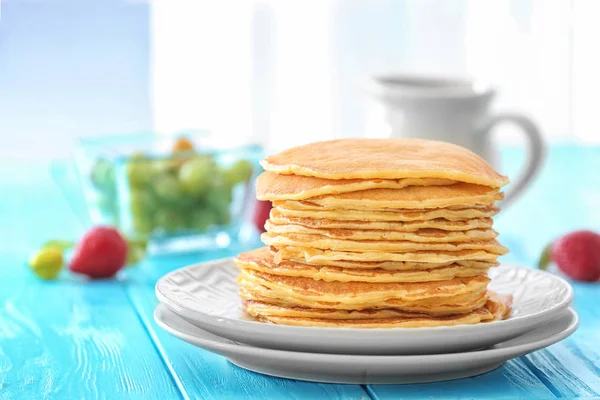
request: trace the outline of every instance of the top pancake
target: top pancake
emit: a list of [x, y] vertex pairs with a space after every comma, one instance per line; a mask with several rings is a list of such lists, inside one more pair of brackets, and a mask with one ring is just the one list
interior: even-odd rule
[[[373, 209], [421, 209], [444, 208], [452, 206], [469, 206], [481, 205], [485, 206], [492, 205], [495, 201], [503, 199], [503, 194], [494, 189], [484, 186], [465, 183], [460, 182], [452, 185], [442, 186], [409, 186], [402, 189], [371, 189], [334, 195], [323, 195], [311, 198], [305, 202], [313, 205], [336, 208], [351, 209], [362, 207]], [[296, 200], [288, 200], [284, 204], [299, 202]]]
[[410, 186], [438, 186], [453, 185], [455, 181], [444, 179], [425, 179], [417, 178], [395, 179], [343, 179], [333, 180], [306, 176], [292, 175], [281, 175], [266, 171], [261, 174], [257, 179], [256, 184], [256, 191], [257, 199], [262, 200], [302, 200], [322, 195], [346, 193], [371, 189], [401, 189]]
[[318, 142], [290, 149], [263, 159], [261, 164], [265, 170], [279, 174], [309, 176], [327, 179], [382, 179], [427, 178], [447, 179], [499, 188], [509, 183], [508, 178], [498, 173], [483, 159], [465, 148], [444, 142], [416, 139], [340, 139], [330, 141]]

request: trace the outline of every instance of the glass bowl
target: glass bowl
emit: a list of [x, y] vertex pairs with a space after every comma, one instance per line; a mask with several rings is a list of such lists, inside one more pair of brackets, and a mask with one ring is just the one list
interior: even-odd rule
[[260, 170], [259, 160], [264, 156], [262, 147], [255, 144], [224, 146], [223, 141], [204, 132], [196, 132], [169, 136], [150, 134], [122, 135], [82, 140], [77, 147], [76, 160], [78, 173], [92, 222], [96, 224], [108, 224], [116, 226], [128, 236], [149, 241], [149, 252], [156, 253], [193, 250], [211, 247], [225, 247], [242, 236], [250, 234], [252, 213], [255, 204], [254, 181]]

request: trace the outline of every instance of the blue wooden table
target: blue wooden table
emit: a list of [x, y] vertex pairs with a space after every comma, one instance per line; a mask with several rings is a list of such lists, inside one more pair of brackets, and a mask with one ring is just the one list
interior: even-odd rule
[[[321, 384], [274, 378], [246, 371], [229, 363], [223, 358], [175, 339], [157, 327], [152, 317], [156, 302], [153, 289], [155, 281], [166, 272], [187, 264], [237, 253], [239, 248], [204, 254], [149, 259], [129, 270], [119, 280], [87, 283], [65, 275], [55, 282], [40, 282], [23, 266], [28, 253], [47, 239], [58, 237], [77, 238], [85, 228], [50, 179], [46, 166], [18, 165], [0, 165], [0, 400], [19, 399], [113, 399], [129, 398], [152, 399], [207, 399], [248, 398], [256, 399], [301, 398], [319, 399], [532, 398], [600, 398], [600, 284], [575, 284], [575, 307], [581, 318], [580, 328], [572, 337], [549, 348], [509, 362], [495, 371], [473, 378], [433, 384], [403, 385], [343, 385]], [[565, 231], [584, 227], [600, 229], [600, 148], [568, 147], [552, 148], [543, 172], [529, 191], [515, 204], [497, 217], [497, 230], [501, 232], [501, 241], [512, 250], [504, 261], [532, 266], [544, 244]], [[516, 170], [523, 156], [520, 150], [506, 150], [502, 159], [510, 174]]]

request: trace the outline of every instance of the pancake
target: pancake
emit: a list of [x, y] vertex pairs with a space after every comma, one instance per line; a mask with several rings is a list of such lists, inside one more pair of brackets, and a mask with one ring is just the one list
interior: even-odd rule
[[284, 260], [291, 260], [303, 262], [315, 265], [323, 265], [334, 260], [343, 261], [376, 262], [403, 262], [436, 263], [464, 261], [465, 260], [473, 261], [496, 262], [498, 255], [484, 250], [435, 251], [417, 251], [400, 253], [384, 252], [357, 252], [334, 250], [329, 250], [291, 246], [278, 246], [274, 257], [276, 264]]
[[431, 316], [427, 317], [376, 319], [362, 319], [332, 320], [313, 318], [301, 318], [270, 316], [258, 316], [257, 319], [262, 322], [266, 322], [283, 325], [316, 327], [329, 328], [368, 328], [372, 329], [379, 328], [418, 328], [463, 325], [480, 323], [489, 321], [489, 311], [480, 308], [470, 313], [447, 316], [435, 317]]
[[[452, 185], [442, 186], [411, 186], [401, 189], [372, 189], [355, 192], [351, 192], [334, 195], [324, 195], [311, 198], [305, 201], [310, 204], [341, 209], [353, 209], [360, 207], [371, 209], [381, 208], [386, 209], [432, 209], [452, 206], [493, 205], [495, 201], [503, 199], [503, 194], [492, 188], [484, 186], [465, 183], [457, 183]], [[296, 200], [286, 200], [286, 204], [290, 203]]]
[[246, 300], [242, 302], [244, 307], [252, 316], [271, 316], [328, 319], [328, 320], [367, 319], [380, 319], [395, 318], [418, 317], [431, 317], [424, 313], [412, 313], [393, 308], [383, 309], [347, 310], [325, 309], [318, 309], [299, 307], [288, 307], [275, 305], [259, 301], [251, 300]]
[[299, 225], [288, 224], [280, 225], [274, 224], [268, 219], [265, 225], [266, 231], [272, 235], [319, 235], [334, 239], [351, 240], [399, 241], [424, 242], [463, 242], [489, 240], [494, 239], [498, 234], [492, 229], [475, 229], [463, 231], [447, 231], [436, 229], [426, 228], [408, 232], [388, 230], [367, 230], [345, 229], [309, 228]]
[[[394, 271], [426, 270], [449, 266], [455, 264], [467, 268], [487, 269], [500, 265], [497, 261], [460, 260], [441, 262], [421, 262], [399, 261], [363, 261], [343, 260], [319, 258], [310, 264], [316, 266], [329, 266], [347, 269], [371, 269], [375, 268], [380, 269]], [[289, 261], [296, 262], [302, 264], [306, 263], [303, 253], [298, 257], [292, 247], [287, 246], [281, 251], [290, 256]], [[275, 257], [279, 251], [274, 247], [270, 247], [268, 251]], [[315, 250], [310, 249], [306, 249], [306, 253], [312, 256]], [[316, 252], [322, 252], [322, 250], [316, 250]]]
[[417, 301], [432, 302], [438, 299], [467, 294], [480, 294], [480, 290], [488, 284], [490, 280], [487, 276], [481, 276], [466, 278], [460, 278], [439, 282], [395, 283], [340, 282], [326, 282], [308, 278], [281, 276], [248, 269], [241, 269], [240, 279], [251, 286], [261, 285], [286, 295], [295, 295], [299, 297], [313, 298], [319, 301], [338, 301], [350, 304], [359, 304], [363, 309], [366, 302], [382, 299], [400, 299], [404, 301]]
[[489, 299], [486, 305], [487, 307], [494, 316], [494, 320], [503, 320], [509, 317], [512, 311], [513, 295], [505, 295], [499, 294], [493, 291], [488, 290], [488, 297]]
[[306, 234], [281, 234], [277, 235], [266, 232], [261, 235], [261, 241], [267, 245], [278, 247], [283, 246], [293, 246], [342, 251], [361, 252], [400, 252], [433, 251], [443, 251], [454, 252], [462, 250], [483, 250], [489, 253], [501, 255], [506, 254], [508, 250], [495, 240], [477, 240], [466, 242], [418, 242], [410, 241], [358, 240], [336, 239], [327, 237], [322, 235]]
[[[459, 295], [452, 298], [445, 299], [446, 303], [443, 300], [436, 303], [408, 304], [393, 300], [388, 301], [379, 308], [386, 309], [392, 308], [403, 312], [418, 313], [434, 316], [444, 316], [468, 313], [484, 306], [488, 300], [486, 293], [478, 295]], [[282, 307], [295, 307], [312, 308], [326, 310], [332, 310], [335, 303], [319, 302], [315, 302], [303, 304], [299, 304], [278, 298], [274, 291], [264, 286], [255, 286], [253, 290], [241, 285], [239, 292], [240, 298], [244, 301], [255, 301]], [[339, 305], [334, 309], [350, 311], [363, 309], [343, 305]], [[369, 310], [378, 309], [372, 306]]]
[[417, 139], [340, 139], [313, 143], [290, 149], [263, 159], [261, 164], [265, 170], [279, 174], [309, 176], [327, 179], [390, 179], [413, 178], [433, 178], [446, 179], [498, 188], [509, 183], [508, 178], [497, 173], [484, 159], [464, 148], [450, 143]]
[[[333, 211], [333, 210], [346, 212], [346, 208], [341, 210], [335, 206], [325, 205], [320, 205], [313, 203], [308, 199], [306, 200], [276, 200], [272, 202], [273, 206], [278, 208], [280, 207], [297, 210], [310, 210], [319, 211], [328, 210]], [[467, 205], [454, 205], [446, 207], [429, 209], [432, 211], [441, 210], [459, 210], [461, 211], [474, 209], [475, 210], [482, 210], [486, 211], [495, 206], [479, 204], [471, 204]], [[430, 210], [402, 209], [395, 209], [376, 207], [368, 207], [361, 204], [357, 204], [352, 210], [367, 211], [398, 212], [419, 212], [428, 211]], [[503, 196], [500, 192], [499, 194]]]
[[505, 319], [510, 311], [510, 303], [505, 303], [503, 299], [488, 291], [488, 299], [484, 306], [466, 314], [446, 316], [432, 316], [422, 313], [410, 313], [395, 309], [347, 310], [328, 310], [297, 307], [284, 307], [256, 301], [244, 301], [243, 307], [246, 312], [262, 321], [280, 324], [302, 326], [328, 327], [365, 328], [409, 328], [447, 326], [463, 324], [473, 324]]
[[320, 229], [324, 228], [331, 229], [360, 230], [385, 230], [405, 232], [411, 232], [427, 228], [433, 228], [448, 231], [464, 231], [474, 229], [488, 229], [492, 227], [493, 221], [491, 218], [477, 218], [459, 221], [452, 221], [441, 218], [419, 221], [408, 221], [404, 222], [392, 221], [380, 221], [342, 220], [300, 217], [286, 216], [278, 208], [273, 208], [270, 213], [270, 223], [279, 226], [291, 225], [300, 226], [308, 228]]
[[310, 278], [330, 282], [334, 281], [345, 282], [422, 282], [441, 281], [464, 277], [483, 276], [487, 275], [488, 268], [465, 267], [455, 263], [437, 268], [412, 270], [388, 270], [380, 268], [369, 268], [365, 269], [355, 268], [344, 269], [339, 267], [325, 266], [317, 266], [291, 261], [286, 261], [276, 264], [271, 253], [268, 248], [264, 247], [246, 253], [242, 253], [234, 260], [237, 266], [242, 269], [250, 269], [275, 275]]
[[343, 139], [302, 146], [268, 157], [261, 162], [265, 170], [256, 181], [257, 199], [273, 201], [273, 208], [261, 239], [268, 246], [241, 254], [234, 260], [240, 271], [238, 279], [239, 293], [245, 311], [260, 321], [301, 326], [362, 328], [429, 327], [480, 323], [506, 318], [511, 310], [511, 298], [488, 292], [488, 271], [507, 250], [496, 239], [492, 218], [498, 211], [494, 203], [504, 198], [501, 189], [509, 180], [495, 171], [482, 159], [468, 150], [448, 143], [411, 139], [372, 140], [366, 139]]
[[258, 200], [301, 200], [322, 195], [336, 194], [380, 188], [395, 189], [401, 189], [410, 186], [436, 186], [451, 185], [457, 182], [455, 181], [444, 179], [422, 179], [418, 178], [396, 179], [372, 179], [368, 180], [356, 179], [347, 179], [331, 180], [313, 177], [294, 175], [281, 175], [266, 171], [257, 178], [256, 185], [256, 195]]
[[497, 214], [499, 210], [495, 207], [491, 206], [481, 209], [451, 209], [445, 208], [426, 210], [397, 210], [377, 211], [353, 209], [325, 209], [321, 207], [315, 206], [311, 209], [301, 209], [304, 207], [289, 201], [284, 204], [276, 205], [275, 209], [284, 216], [289, 217], [309, 218], [316, 219], [351, 220], [372, 221], [388, 221], [403, 222], [422, 221], [442, 218], [451, 221], [460, 221], [478, 218], [488, 218]]
[[[299, 307], [290, 307], [280, 306], [254, 300], [243, 300], [243, 307], [253, 316], [269, 316], [300, 318], [313, 318], [329, 320], [362, 320], [379, 319], [402, 318], [431, 318], [430, 315], [423, 313], [413, 313], [391, 308], [385, 309], [344, 310], [328, 309], [318, 309]], [[512, 305], [512, 296], [502, 296], [493, 291], [488, 290], [486, 294], [486, 301], [484, 306], [473, 312], [478, 312], [485, 310], [487, 315], [483, 319], [488, 321], [495, 320], [500, 320], [505, 318]]]
[[415, 312], [422, 312], [432, 315], [447, 315], [471, 311], [484, 305], [487, 299], [485, 294], [489, 278], [482, 276], [467, 278], [461, 278], [445, 281], [410, 283], [327, 282], [306, 278], [279, 276], [242, 268], [237, 284], [246, 291], [241, 293], [243, 299], [262, 301], [272, 304], [299, 306], [313, 308], [347, 310], [358, 310], [374, 308], [398, 308], [404, 311]]

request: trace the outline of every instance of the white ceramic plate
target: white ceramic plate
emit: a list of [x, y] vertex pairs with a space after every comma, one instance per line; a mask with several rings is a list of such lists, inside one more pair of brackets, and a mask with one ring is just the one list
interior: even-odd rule
[[573, 295], [572, 288], [565, 280], [544, 271], [508, 266], [493, 268], [490, 273], [492, 279], [491, 288], [503, 294], [512, 294], [514, 299], [512, 316], [507, 320], [473, 325], [463, 325], [450, 327], [373, 329], [300, 327], [262, 323], [253, 320], [242, 312], [236, 280], [238, 270], [231, 259], [223, 259], [181, 268], [166, 275], [157, 282], [156, 294], [160, 302], [189, 322], [207, 331], [228, 339], [260, 347], [287, 350], [326, 353], [355, 354], [430, 354], [466, 351], [484, 348], [516, 337], [557, 315], [569, 306]]
[[164, 304], [159, 304], [155, 311], [154, 317], [158, 325], [173, 335], [194, 345], [228, 358], [232, 363], [249, 370], [269, 375], [293, 379], [333, 383], [372, 384], [381, 383], [416, 383], [440, 381], [469, 377], [490, 371], [500, 366], [506, 361], [548, 346], [565, 338], [576, 330], [578, 323], [578, 316], [570, 307], [551, 320], [541, 324], [533, 330], [523, 335], [485, 350], [471, 352], [427, 355], [356, 355], [295, 352], [260, 348], [237, 343], [205, 331], [186, 321], [171, 311]]

